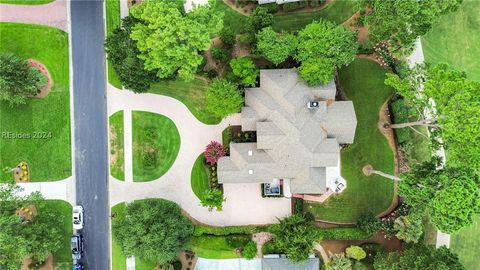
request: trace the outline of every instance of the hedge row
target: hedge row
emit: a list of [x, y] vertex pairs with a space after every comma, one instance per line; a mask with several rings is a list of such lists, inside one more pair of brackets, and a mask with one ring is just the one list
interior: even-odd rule
[[224, 236], [234, 234], [252, 234], [261, 231], [265, 228], [264, 227], [254, 226], [234, 226], [218, 227], [203, 225], [196, 225], [194, 231], [194, 236], [209, 235]]
[[373, 235], [366, 233], [358, 228], [354, 227], [352, 228], [318, 228], [318, 232], [320, 239], [325, 240], [365, 240], [370, 239]]

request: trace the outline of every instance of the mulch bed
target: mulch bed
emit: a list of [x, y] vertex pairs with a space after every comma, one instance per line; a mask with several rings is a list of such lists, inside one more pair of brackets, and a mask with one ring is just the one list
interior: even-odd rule
[[46, 85], [40, 89], [39, 93], [38, 94], [33, 97], [35, 98], [43, 98], [47, 96], [53, 86], [53, 81], [49, 72], [45, 65], [38, 61], [39, 60], [31, 59], [26, 60], [28, 61], [29, 66], [38, 70], [46, 77], [48, 81]]

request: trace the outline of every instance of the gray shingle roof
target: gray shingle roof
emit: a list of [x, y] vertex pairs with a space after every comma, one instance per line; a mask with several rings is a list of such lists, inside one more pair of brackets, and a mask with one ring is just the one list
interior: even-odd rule
[[[318, 194], [325, 192], [326, 184], [325, 167], [336, 167], [338, 163], [340, 144], [352, 143], [355, 135], [356, 119], [353, 103], [349, 101], [334, 101], [336, 90], [334, 81], [324, 86], [314, 87], [309, 87], [298, 79], [296, 71], [289, 69], [279, 69], [275, 70], [260, 70], [260, 87], [247, 89], [245, 95], [245, 106], [242, 110], [242, 130], [257, 130], [257, 143], [230, 143], [230, 157], [222, 157], [218, 163], [218, 178], [220, 183], [244, 183], [253, 182], [264, 183], [271, 182], [273, 178], [286, 179], [291, 179], [291, 188], [293, 193]], [[319, 109], [308, 109], [306, 103], [314, 100], [319, 102]]]
[[290, 262], [287, 258], [263, 258], [262, 261], [262, 270], [316, 270], [320, 269], [319, 260], [318, 258], [312, 258], [301, 264], [294, 264]]

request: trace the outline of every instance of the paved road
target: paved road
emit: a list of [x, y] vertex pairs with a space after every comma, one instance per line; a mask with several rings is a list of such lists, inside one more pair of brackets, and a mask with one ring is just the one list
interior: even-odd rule
[[73, 77], [75, 136], [76, 151], [75, 156], [76, 195], [77, 203], [83, 205], [85, 212], [85, 227], [83, 231], [85, 239], [85, 256], [81, 261], [88, 270], [109, 270], [109, 217], [107, 175], [107, 124], [106, 120], [107, 114], [105, 95], [106, 84], [104, 70], [105, 61], [103, 47], [104, 38], [103, 15], [103, 3], [99, 1], [71, 1], [71, 26], [73, 61]]

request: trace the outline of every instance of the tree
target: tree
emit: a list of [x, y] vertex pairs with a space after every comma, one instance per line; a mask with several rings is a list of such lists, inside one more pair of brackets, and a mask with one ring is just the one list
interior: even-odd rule
[[[223, 28], [223, 13], [214, 12], [209, 4], [200, 6], [186, 14], [184, 14], [182, 5], [177, 4], [181, 1], [142, 1], [142, 5], [136, 5], [130, 10], [133, 17], [140, 21], [132, 27], [131, 38], [135, 40], [140, 53], [139, 57], [145, 61], [145, 68], [148, 70], [156, 70], [157, 77], [163, 79], [179, 77], [187, 81], [192, 80], [199, 65], [202, 63], [203, 59], [198, 52], [207, 50], [210, 46], [212, 37], [217, 34]], [[211, 0], [210, 4], [215, 4]]]
[[182, 215], [180, 207], [176, 203], [161, 199], [148, 199], [144, 200], [140, 200], [127, 204], [124, 218], [113, 219], [112, 226], [113, 233], [122, 250], [126, 256], [134, 256], [161, 264], [167, 263], [175, 260], [179, 252], [185, 248], [188, 241], [193, 233], [193, 226], [190, 220]]
[[224, 196], [223, 198], [223, 193], [220, 189], [215, 188], [209, 189], [208, 189], [203, 196], [201, 200], [201, 204], [203, 207], [207, 207], [210, 212], [214, 209], [218, 210], [216, 211], [221, 211], [222, 209], [222, 205], [225, 200]]
[[279, 224], [270, 225], [269, 230], [274, 236], [274, 240], [273, 244], [275, 249], [285, 253], [291, 262], [302, 262], [308, 259], [309, 254], [313, 251], [315, 241], [320, 240], [315, 228], [313, 224], [313, 220], [309, 219], [302, 215], [296, 214], [279, 220]]
[[394, 224], [394, 230], [397, 231], [396, 236], [399, 239], [404, 241], [408, 243], [417, 243], [423, 232], [423, 225], [421, 217], [417, 215], [412, 214], [407, 216], [401, 216], [395, 219]]
[[387, 74], [386, 84], [393, 87], [398, 93], [404, 97], [406, 102], [422, 115], [422, 119], [409, 124], [389, 126], [393, 127], [402, 127], [416, 125], [431, 127], [442, 141], [449, 154], [449, 164], [459, 166], [469, 166], [480, 172], [480, 134], [479, 130], [480, 114], [480, 82], [468, 81], [465, 73], [452, 69], [446, 64], [439, 64], [435, 66], [418, 65], [414, 68], [403, 78], [393, 74]]
[[255, 86], [256, 84], [257, 78], [259, 74], [259, 70], [258, 69], [250, 58], [246, 57], [234, 58], [230, 63], [230, 66], [235, 77], [239, 79], [240, 84], [247, 86]]
[[259, 6], [250, 14], [247, 26], [247, 31], [252, 33], [253, 34], [257, 33], [257, 32], [263, 28], [271, 26], [273, 22], [273, 15], [269, 13], [267, 8], [260, 6]]
[[425, 246], [422, 244], [408, 245], [403, 251], [389, 252], [391, 253], [381, 252], [377, 253], [374, 263], [374, 270], [408, 269], [437, 270], [467, 270], [460, 262], [457, 256], [447, 248], [443, 246], [438, 249], [430, 246]]
[[363, 231], [370, 235], [372, 235], [376, 233], [380, 230], [381, 224], [380, 220], [373, 214], [373, 213], [369, 212], [368, 213], [362, 214], [357, 221], [357, 226]]
[[207, 90], [206, 99], [207, 109], [218, 117], [222, 118], [228, 115], [238, 112], [241, 108], [243, 104], [243, 98], [240, 92], [234, 84], [222, 79], [214, 80]]
[[225, 155], [225, 151], [223, 145], [216, 141], [211, 141], [207, 146], [204, 152], [204, 155], [207, 162], [212, 166], [216, 164], [219, 158], [223, 157]]
[[367, 254], [366, 253], [361, 247], [357, 246], [351, 246], [346, 249], [346, 256], [349, 258], [351, 258], [358, 261], [361, 260], [365, 258]]
[[225, 27], [221, 30], [220, 35], [220, 39], [224, 45], [230, 48], [234, 45], [236, 41], [236, 37], [235, 34], [232, 29], [228, 27]]
[[255, 242], [253, 241], [249, 241], [245, 246], [241, 253], [244, 258], [248, 259], [252, 259], [256, 257], [257, 253], [257, 246]]
[[[10, 184], [5, 184], [0, 186], [0, 229], [0, 269], [13, 270], [20, 269], [21, 262], [26, 256], [30, 256], [33, 260], [38, 262], [43, 263], [50, 254], [59, 250], [62, 246], [64, 231], [64, 225], [61, 219], [57, 218], [62, 215], [57, 210], [47, 206], [43, 197], [38, 193], [33, 193], [29, 195], [20, 195], [22, 188], [16, 185]], [[34, 206], [36, 210], [36, 214], [30, 218], [21, 218], [16, 214], [19, 209]]]
[[288, 33], [278, 34], [270, 27], [266, 27], [257, 33], [257, 50], [270, 61], [276, 65], [277, 65], [286, 60], [290, 56], [294, 54], [297, 44], [297, 38], [292, 34]]
[[393, 0], [389, 1], [377, 0], [365, 0], [364, 2], [372, 8], [372, 12], [370, 12], [366, 18], [366, 22], [369, 27], [369, 36], [372, 41], [376, 43], [388, 39], [395, 48], [410, 47], [415, 41], [419, 37], [427, 33], [438, 21], [441, 16], [456, 10], [463, 0], [426, 1], [402, 0]]
[[140, 54], [135, 41], [134, 42], [130, 37], [132, 26], [138, 21], [134, 18], [129, 16], [122, 20], [123, 28], [118, 28], [114, 30], [113, 34], [106, 38], [105, 48], [108, 58], [120, 81], [124, 87], [137, 93], [145, 92], [150, 88], [150, 84], [157, 80], [156, 74], [156, 70], [145, 70], [145, 61], [137, 56]]
[[399, 193], [417, 214], [423, 214], [423, 212], [429, 210], [433, 222], [438, 229], [446, 233], [452, 233], [471, 224], [476, 213], [480, 212], [480, 191], [479, 187], [480, 179], [477, 173], [469, 168], [461, 167], [445, 167], [438, 170], [438, 161], [429, 162], [413, 167], [412, 171], [401, 175], [401, 180], [399, 186]]
[[29, 66], [28, 62], [12, 54], [2, 53], [0, 55], [0, 102], [3, 101], [7, 102], [11, 107], [26, 104], [27, 98], [36, 95], [40, 89], [48, 83], [48, 80], [39, 70]]
[[[346, 66], [354, 60], [358, 46], [353, 32], [346, 28], [325, 20], [313, 21], [298, 33], [298, 41], [296, 59], [301, 61], [300, 73], [304, 73], [303, 78], [308, 74], [310, 79], [309, 85], [323, 83], [333, 79], [334, 69], [342, 66]], [[317, 72], [323, 75], [314, 77]]]
[[337, 254], [331, 258], [331, 261], [327, 264], [326, 265], [326, 270], [351, 270], [352, 268], [352, 264], [351, 260], [347, 258], [342, 254], [341, 255]]

